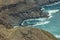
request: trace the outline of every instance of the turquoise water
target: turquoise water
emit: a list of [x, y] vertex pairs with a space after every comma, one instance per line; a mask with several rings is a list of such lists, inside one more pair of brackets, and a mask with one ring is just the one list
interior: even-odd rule
[[42, 6], [42, 9], [40, 9], [44, 12], [48, 12], [49, 14], [49, 18], [39, 18], [37, 19], [38, 18], [34, 19], [30, 19], [23, 21], [22, 25], [26, 25], [31, 26], [35, 28], [42, 29], [47, 31], [53, 34], [55, 37], [60, 38], [60, 2], [58, 2], [53, 4]]

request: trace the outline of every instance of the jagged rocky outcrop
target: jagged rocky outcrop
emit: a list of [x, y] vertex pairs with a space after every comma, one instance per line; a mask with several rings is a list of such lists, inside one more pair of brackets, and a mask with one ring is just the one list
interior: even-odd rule
[[35, 28], [25, 27], [21, 27], [9, 29], [4, 28], [1, 24], [0, 27], [0, 40], [57, 40], [54, 36], [46, 31], [40, 29], [40, 30]]

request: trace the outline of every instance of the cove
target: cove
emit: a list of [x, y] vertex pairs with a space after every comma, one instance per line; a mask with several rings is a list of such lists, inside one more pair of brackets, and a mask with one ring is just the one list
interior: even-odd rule
[[47, 31], [53, 34], [55, 37], [60, 38], [60, 2], [58, 2], [51, 4], [42, 6], [42, 9], [40, 9], [44, 12], [48, 12], [49, 14], [49, 18], [41, 18], [29, 19], [23, 21], [22, 25], [32, 26], [34, 28], [42, 29]]

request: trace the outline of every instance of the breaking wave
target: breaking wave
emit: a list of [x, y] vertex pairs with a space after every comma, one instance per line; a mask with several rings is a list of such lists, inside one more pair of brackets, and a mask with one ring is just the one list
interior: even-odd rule
[[[30, 19], [23, 21], [22, 25], [30, 25], [34, 26], [41, 25], [48, 24], [50, 22], [45, 20], [48, 20], [45, 18], [39, 18], [37, 19]], [[33, 21], [34, 21], [34, 22], [33, 23]]]
[[51, 21], [47, 21], [43, 22], [39, 22], [32, 26], [44, 25], [45, 24], [47, 24]]
[[48, 17], [49, 15], [49, 19], [53, 17], [53, 15], [52, 17], [53, 13], [56, 13], [60, 10], [57, 9], [55, 10], [50, 10], [46, 11], [49, 13]]
[[48, 15], [51, 16], [53, 12], [54, 13], [55, 13], [59, 11], [58, 9], [54, 10], [50, 10], [46, 11], [50, 14]]
[[40, 9], [44, 12], [46, 12], [50, 14], [48, 15], [50, 19], [51, 18], [54, 16], [52, 16], [53, 14], [58, 12], [60, 10], [58, 9], [51, 10], [47, 10], [44, 8]]
[[60, 35], [55, 35], [56, 38], [60, 38]]

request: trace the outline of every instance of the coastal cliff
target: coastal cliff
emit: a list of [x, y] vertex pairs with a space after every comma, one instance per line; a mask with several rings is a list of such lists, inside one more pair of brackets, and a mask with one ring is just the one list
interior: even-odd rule
[[[0, 7], [0, 24], [4, 25], [4, 27], [5, 25], [7, 29], [9, 25], [9, 29], [11, 25], [12, 26], [21, 26], [21, 23], [25, 20], [27, 19], [38, 18], [42, 17], [41, 18], [43, 17], [46, 18], [50, 17], [48, 15], [48, 13], [45, 13], [41, 11], [41, 7], [40, 7], [34, 2], [31, 3], [30, 1], [28, 2], [27, 0], [25, 1], [21, 1], [13, 3], [15, 4], [4, 5]], [[2, 0], [2, 2], [3, 2], [3, 1]], [[28, 5], [28, 3], [29, 3], [29, 4]]]
[[[41, 11], [41, 7], [40, 7], [40, 4], [42, 5], [42, 4], [49, 3], [49, 1], [46, 0], [43, 0], [41, 2], [38, 0], [37, 1], [35, 0], [35, 1], [34, 0], [32, 1], [32, 0], [29, 1], [28, 0], [21, 0], [19, 1], [19, 0], [16, 1], [16, 0], [9, 0], [7, 1], [8, 0], [2, 1], [2, 0], [0, 0], [1, 1], [1, 6], [0, 6], [0, 24], [1, 24], [7, 27], [6, 28], [8, 28], [8, 26], [21, 26], [21, 24], [24, 20], [26, 20], [26, 19], [32, 19], [32, 18], [42, 18], [43, 17], [43, 18], [48, 18], [49, 16], [48, 16], [48, 13], [46, 13]], [[6, 1], [6, 4], [4, 4], [5, 2]], [[10, 4], [9, 1], [10, 1]], [[40, 3], [39, 3], [40, 2]], [[38, 5], [39, 4], [39, 5]]]

